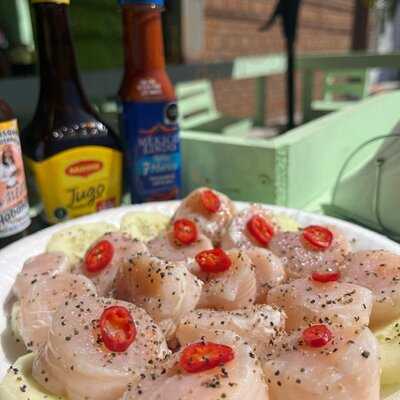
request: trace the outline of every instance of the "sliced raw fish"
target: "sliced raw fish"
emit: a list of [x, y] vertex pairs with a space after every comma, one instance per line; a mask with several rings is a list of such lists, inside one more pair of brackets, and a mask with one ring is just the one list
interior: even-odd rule
[[[234, 203], [225, 195], [219, 192], [203, 187], [192, 192], [184, 199], [183, 199], [175, 213], [173, 220], [184, 218], [187, 218], [196, 222], [202, 232], [216, 244], [219, 242], [226, 229], [235, 215], [236, 209]], [[212, 204], [207, 204], [207, 198], [211, 198], [211, 199]], [[216, 209], [212, 209], [214, 205]]]
[[247, 226], [252, 217], [257, 216], [261, 216], [272, 228], [275, 235], [279, 230], [279, 226], [277, 221], [271, 211], [261, 205], [254, 204], [236, 214], [221, 241], [221, 247], [227, 250], [235, 248], [247, 249], [253, 247], [266, 247], [266, 245], [260, 244], [248, 230]]
[[122, 267], [116, 282], [116, 296], [117, 298], [129, 301], [145, 309], [157, 323], [162, 323], [163, 330], [169, 338], [174, 330], [174, 326], [180, 319], [184, 315], [194, 309], [197, 305], [200, 298], [203, 283], [191, 273], [190, 273], [183, 262], [170, 262], [148, 255], [141, 255], [133, 258]]
[[154, 370], [144, 374], [139, 383], [132, 385], [120, 400], [233, 400], [269, 400], [268, 389], [263, 377], [260, 364], [251, 347], [238, 336], [231, 332], [224, 332], [214, 332], [202, 338], [198, 338], [199, 343], [214, 343], [230, 347], [234, 355], [233, 359], [222, 365], [200, 372], [189, 373], [182, 366], [181, 361], [185, 348], [174, 354], [163, 364]]
[[322, 347], [312, 347], [306, 344], [302, 337], [302, 332], [295, 332], [284, 341], [272, 359], [263, 362], [264, 371], [269, 387], [270, 397], [274, 400], [380, 400], [380, 370], [377, 340], [368, 328], [341, 330], [340, 333], [333, 331], [333, 339], [326, 345]]
[[[104, 235], [90, 247], [83, 262], [81, 263], [80, 271], [94, 283], [97, 289], [99, 296], [108, 296], [112, 294], [115, 284], [115, 280], [119, 270], [122, 265], [137, 254], [147, 253], [148, 251], [145, 244], [136, 239], [132, 239], [128, 234], [120, 232], [111, 232]], [[87, 261], [88, 254], [100, 244], [106, 242], [111, 243], [112, 253], [107, 264], [97, 271], [92, 271], [88, 268]]]
[[[142, 309], [130, 303], [104, 298], [84, 297], [86, 298], [72, 300], [61, 306], [55, 315], [49, 333], [48, 342], [41, 350], [35, 359], [32, 372], [35, 380], [51, 393], [61, 396], [65, 396], [68, 400], [117, 400], [131, 384], [138, 380], [148, 366], [157, 365], [169, 352], [165, 340], [160, 330], [148, 314]], [[130, 314], [136, 327], [136, 336], [128, 348], [123, 351], [112, 351], [107, 348], [101, 334], [99, 321], [105, 310], [116, 306], [125, 308]]]
[[72, 266], [67, 256], [61, 252], [47, 252], [49, 253], [44, 253], [28, 258], [25, 262], [21, 271], [17, 276], [16, 280], [13, 287], [13, 290], [17, 297], [21, 297], [28, 292], [31, 286], [40, 281], [53, 276], [59, 273], [68, 272]]
[[213, 308], [219, 310], [233, 310], [251, 307], [254, 303], [257, 296], [257, 283], [254, 264], [244, 251], [234, 249], [227, 252], [232, 264], [228, 270], [220, 273], [210, 273], [201, 275], [204, 284], [198, 308]]
[[20, 303], [19, 333], [23, 339], [26, 346], [29, 350], [37, 351], [47, 341], [48, 331], [54, 314], [59, 306], [72, 300], [96, 296], [96, 290], [92, 282], [88, 279], [81, 275], [76, 275], [68, 273], [61, 273], [41, 281], [31, 287], [31, 289], [21, 298]]
[[381, 250], [374, 251], [361, 251], [350, 254], [346, 262], [346, 266], [342, 271], [342, 277], [344, 281], [360, 285], [370, 289], [373, 293], [374, 299], [371, 317], [371, 326], [375, 327], [386, 324], [400, 317], [400, 255]]
[[337, 270], [344, 264], [346, 257], [351, 250], [349, 243], [342, 233], [331, 227], [327, 227], [331, 232], [333, 236], [330, 247], [322, 251], [312, 248], [304, 241], [302, 232], [282, 232], [275, 235], [271, 240], [269, 244], [269, 248], [272, 252], [283, 260], [289, 280], [309, 277], [314, 271]]
[[325, 282], [327, 283], [316, 282], [311, 279], [300, 279], [278, 286], [270, 290], [268, 294], [268, 304], [274, 305], [283, 309], [287, 316], [286, 328], [290, 330], [296, 329], [300, 327], [318, 323], [324, 323], [328, 325], [353, 327], [356, 328], [364, 325], [368, 325], [373, 303], [373, 296], [370, 290], [360, 286], [352, 284], [336, 282]]
[[253, 349], [256, 354], [263, 354], [268, 351], [273, 344], [276, 337], [281, 333], [285, 326], [285, 314], [281, 312], [277, 309], [267, 305], [256, 305], [245, 310], [225, 311], [217, 311], [204, 309], [192, 311], [181, 320], [175, 333], [180, 344], [183, 345], [190, 343], [203, 336], [207, 336], [210, 332], [226, 330], [234, 332], [245, 340]]

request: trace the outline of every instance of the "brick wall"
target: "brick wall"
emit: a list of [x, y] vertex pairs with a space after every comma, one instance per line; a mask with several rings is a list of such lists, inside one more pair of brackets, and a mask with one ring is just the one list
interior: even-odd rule
[[[205, 50], [201, 57], [202, 61], [228, 60], [240, 56], [280, 52], [284, 52], [284, 42], [281, 34], [280, 25], [273, 27], [270, 31], [262, 33], [257, 30], [266, 20], [274, 8], [275, 1], [269, 0], [206, 0], [205, 23]], [[340, 52], [349, 50], [352, 23], [353, 1], [349, 0], [304, 0], [300, 16], [298, 52]], [[219, 109], [228, 115], [247, 116], [251, 115], [254, 108], [254, 81], [249, 80], [239, 82], [215, 81], [216, 96]], [[283, 115], [285, 110], [284, 83], [282, 76], [269, 79], [267, 107], [271, 116], [277, 118]]]

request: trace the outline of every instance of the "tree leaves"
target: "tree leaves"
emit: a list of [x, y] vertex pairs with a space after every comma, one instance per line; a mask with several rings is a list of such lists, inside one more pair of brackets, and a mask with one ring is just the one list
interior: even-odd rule
[[379, 1], [384, 3], [384, 7], [388, 10], [390, 15], [392, 16], [395, 14], [399, 1], [397, 0], [362, 0], [365, 5], [370, 8], [373, 8]]

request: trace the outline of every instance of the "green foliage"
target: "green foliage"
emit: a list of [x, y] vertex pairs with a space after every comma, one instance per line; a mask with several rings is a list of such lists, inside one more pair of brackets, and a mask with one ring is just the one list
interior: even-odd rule
[[[71, 0], [71, 19], [72, 27], [79, 64], [83, 70], [94, 70], [109, 69], [120, 67], [123, 63], [122, 30], [121, 12], [116, 0]], [[168, 4], [167, 12], [163, 13], [164, 34], [167, 59], [168, 63], [177, 63], [181, 62], [180, 21], [180, 12], [181, 6], [180, 2], [176, 0], [172, 0]]]
[[[398, 0], [384, 0], [385, 6], [387, 8], [391, 15], [394, 15], [395, 12], [399, 2]], [[366, 6], [372, 8], [376, 5], [379, 0], [363, 0]]]
[[123, 55], [121, 33], [121, 17], [119, 7], [116, 0], [90, 0], [80, 1], [76, 0], [71, 2], [71, 21], [75, 45], [77, 50], [77, 54], [80, 67], [84, 70], [94, 70], [115, 68], [122, 65]]
[[396, 9], [399, 3], [398, 4], [398, 0], [387, 0], [389, 4], [387, 5], [389, 5], [389, 9], [391, 13], [391, 15], [394, 15], [396, 11]]

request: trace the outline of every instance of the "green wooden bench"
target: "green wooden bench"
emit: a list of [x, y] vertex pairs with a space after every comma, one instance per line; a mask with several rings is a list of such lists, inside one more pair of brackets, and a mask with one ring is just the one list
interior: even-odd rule
[[[330, 100], [324, 96], [322, 108], [321, 103], [315, 102], [315, 78], [317, 72], [323, 72], [327, 77], [332, 72], [335, 74], [342, 73], [347, 76], [354, 74], [355, 78], [353, 87], [350, 90], [348, 85], [332, 85], [337, 87], [339, 91], [351, 94], [346, 98], [352, 98], [351, 92], [354, 91], [362, 98], [367, 94], [364, 90], [365, 86], [361, 83], [363, 79], [363, 75], [362, 71], [367, 71], [373, 68], [399, 68], [400, 62], [400, 53], [379, 54], [375, 53], [353, 52], [354, 53], [325, 55], [326, 54], [311, 54], [298, 57], [296, 66], [302, 75], [302, 104], [303, 122], [309, 121], [320, 115], [312, 109], [316, 107], [331, 111]], [[336, 102], [335, 106], [335, 110], [344, 108], [352, 104], [346, 100], [344, 103]], [[348, 84], [352, 79], [347, 78]], [[329, 86], [330, 82], [325, 79]]]
[[313, 119], [332, 112], [341, 110], [346, 107], [353, 105], [355, 101], [360, 101], [368, 95], [366, 85], [367, 69], [361, 70], [340, 70], [326, 71], [325, 74], [323, 84], [323, 100], [313, 100], [311, 107], [311, 111]]
[[218, 133], [228, 136], [241, 137], [245, 136], [253, 126], [253, 121], [249, 118], [237, 118], [223, 115], [217, 111], [214, 94], [211, 82], [207, 80], [200, 80], [191, 82], [181, 83], [176, 86], [176, 91], [178, 100], [180, 117], [180, 122], [182, 130], [196, 130], [197, 132]]

